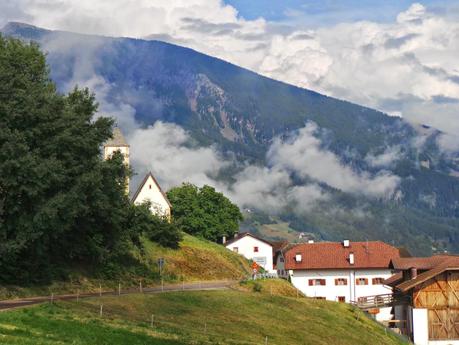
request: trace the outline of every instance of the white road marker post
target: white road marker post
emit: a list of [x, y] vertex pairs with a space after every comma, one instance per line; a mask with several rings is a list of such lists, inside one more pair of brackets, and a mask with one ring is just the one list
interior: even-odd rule
[[265, 339], [265, 345], [268, 345], [268, 336], [266, 336]]
[[102, 288], [100, 283], [99, 288], [99, 297], [103, 296], [102, 295]]
[[100, 317], [104, 316], [103, 315], [103, 304], [101, 304], [100, 307]]
[[151, 317], [151, 326], [153, 329], [154, 323], [154, 314], [152, 314]]
[[140, 293], [143, 293], [142, 285], [142, 281], [140, 279], [139, 286]]
[[118, 286], [118, 296], [122, 295], [121, 294], [121, 283], [119, 283]]
[[54, 302], [54, 293], [52, 293], [51, 296], [51, 304], [55, 303]]

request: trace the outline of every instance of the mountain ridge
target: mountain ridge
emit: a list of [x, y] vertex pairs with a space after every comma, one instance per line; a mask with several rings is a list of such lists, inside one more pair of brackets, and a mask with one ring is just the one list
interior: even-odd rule
[[[355, 239], [384, 239], [408, 246], [413, 250], [420, 246], [419, 252], [426, 253], [445, 250], [459, 251], [459, 179], [449, 174], [459, 170], [457, 162], [446, 157], [435, 144], [439, 131], [432, 129], [423, 134], [402, 119], [390, 116], [378, 111], [269, 78], [227, 62], [180, 46], [159, 41], [86, 35], [40, 29], [32, 26], [13, 23], [1, 30], [7, 35], [37, 41], [47, 52], [53, 80], [61, 90], [78, 83], [78, 78], [100, 78], [110, 87], [102, 90], [106, 103], [130, 107], [137, 121], [143, 126], [151, 125], [159, 120], [174, 123], [184, 128], [200, 146], [217, 145], [222, 154], [234, 154], [238, 161], [267, 166], [268, 147], [279, 138], [288, 140], [292, 133], [297, 133], [308, 123], [315, 123], [319, 129], [315, 135], [320, 137], [320, 148], [336, 156], [340, 162], [355, 171], [375, 175], [382, 171], [387, 171], [400, 178], [401, 199], [380, 200], [350, 193], [334, 188], [326, 183], [320, 184], [333, 196], [324, 209], [300, 215], [288, 210], [279, 215], [272, 215], [262, 210], [256, 216], [248, 215], [249, 221], [243, 225], [251, 231], [259, 231], [259, 225], [286, 221], [296, 230], [314, 233], [319, 239], [338, 240], [351, 235]], [[394, 148], [394, 155], [402, 157], [389, 166], [372, 165], [370, 157], [383, 154]], [[310, 179], [293, 174], [292, 177], [300, 187]], [[237, 166], [222, 176], [230, 181]], [[357, 210], [364, 210], [364, 220], [356, 216]], [[336, 209], [343, 210], [342, 214], [330, 213]], [[414, 144], [421, 137], [422, 145]]]

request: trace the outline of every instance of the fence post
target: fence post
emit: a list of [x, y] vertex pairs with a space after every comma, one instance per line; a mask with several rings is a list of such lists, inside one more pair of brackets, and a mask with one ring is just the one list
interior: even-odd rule
[[143, 293], [142, 285], [142, 281], [140, 279], [139, 285], [140, 293]]
[[151, 317], [151, 326], [153, 329], [154, 321], [154, 314], [152, 314]]
[[265, 345], [268, 345], [268, 336], [266, 336], [265, 339]]
[[118, 286], [118, 296], [122, 295], [121, 294], [121, 283], [119, 283]]
[[100, 283], [99, 288], [99, 297], [103, 296], [102, 295], [102, 288]]
[[54, 293], [52, 293], [51, 296], [51, 304], [53, 304], [54, 300]]
[[79, 301], [79, 288], [77, 291], [77, 304]]
[[100, 307], [100, 317], [104, 316], [103, 315], [103, 304], [101, 304]]
[[204, 333], [205, 334], [207, 334], [207, 322], [205, 322]]
[[164, 282], [162, 278], [161, 279], [161, 290], [163, 293], [164, 289]]

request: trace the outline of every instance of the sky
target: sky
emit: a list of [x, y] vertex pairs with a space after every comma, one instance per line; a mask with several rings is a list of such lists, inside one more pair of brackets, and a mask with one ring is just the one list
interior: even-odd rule
[[[10, 21], [19, 21], [45, 28], [91, 34], [157, 39], [188, 47], [233, 63], [269, 77], [383, 111], [392, 116], [400, 116], [414, 125], [425, 124], [443, 131], [437, 142], [445, 154], [459, 153], [459, 1], [429, 0], [419, 2], [402, 0], [371, 1], [367, 0], [224, 0], [0, 0], [0, 27]], [[138, 164], [151, 167], [168, 188], [186, 179], [197, 184], [210, 183], [233, 195], [240, 205], [264, 205], [267, 210], [277, 204], [300, 200], [325, 200], [327, 196], [317, 183], [296, 187], [289, 176], [293, 172], [351, 193], [363, 191], [378, 197], [395, 196], [400, 179], [387, 170], [400, 156], [400, 148], [388, 148], [385, 152], [366, 158], [369, 164], [382, 168], [376, 175], [355, 171], [341, 162], [337, 156], [323, 148], [318, 138], [320, 129], [309, 123], [286, 142], [275, 140], [269, 150], [266, 167], [247, 166], [235, 177], [238, 182], [231, 189], [210, 178], [227, 164], [213, 147], [190, 149], [186, 144], [189, 135], [176, 125], [159, 123], [143, 130], [135, 123], [134, 108], [128, 104], [117, 106], [103, 101], [111, 85], [92, 73], [90, 68], [83, 66], [86, 72], [76, 77], [77, 84], [91, 86], [98, 95], [102, 111], [137, 129], [129, 135], [134, 145], [143, 145], [143, 150], [132, 156]], [[320, 160], [322, 173], [310, 169], [311, 163]], [[184, 171], [185, 175], [172, 175], [169, 171]], [[285, 159], [299, 155], [301, 159]], [[185, 165], [187, 169], [175, 169]]]

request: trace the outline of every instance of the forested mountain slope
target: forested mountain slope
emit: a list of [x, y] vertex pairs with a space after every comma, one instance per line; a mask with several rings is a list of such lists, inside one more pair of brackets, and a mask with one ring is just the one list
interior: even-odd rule
[[37, 41], [47, 51], [52, 77], [62, 91], [82, 79], [100, 78], [111, 86], [104, 92], [105, 101], [115, 104], [128, 105], [138, 122], [145, 126], [160, 120], [177, 124], [187, 130], [200, 146], [215, 145], [224, 155], [234, 157], [238, 163], [219, 174], [219, 179], [232, 183], [234, 174], [246, 163], [262, 166], [271, 165], [267, 155], [276, 138], [287, 138], [310, 122], [319, 129], [313, 134], [320, 137], [320, 152], [337, 160], [359, 178], [366, 178], [369, 188], [379, 181], [376, 177], [389, 175], [399, 178], [397, 188], [390, 196], [370, 195], [364, 191], [346, 190], [321, 178], [321, 173], [311, 173], [311, 169], [326, 170], [320, 155], [311, 161], [307, 175], [297, 170], [290, 171], [295, 186], [303, 186], [314, 181], [329, 197], [318, 202], [318, 206], [297, 212], [293, 205], [276, 212], [251, 206], [244, 227], [258, 232], [261, 224], [287, 222], [293, 230], [310, 233], [318, 239], [339, 240], [345, 237], [357, 240], [378, 239], [409, 247], [414, 253], [449, 250], [459, 252], [459, 200], [458, 155], [442, 153], [436, 144], [437, 130], [420, 125], [411, 125], [399, 118], [389, 116], [381, 112], [270, 79], [221, 60], [179, 46], [157, 41], [91, 36], [45, 30], [12, 22], [3, 29], [4, 34]]

